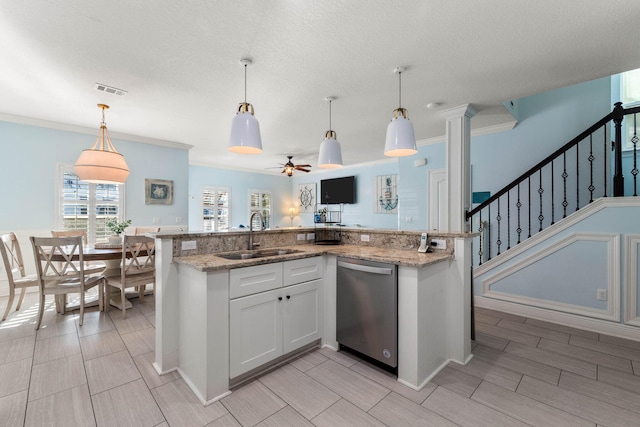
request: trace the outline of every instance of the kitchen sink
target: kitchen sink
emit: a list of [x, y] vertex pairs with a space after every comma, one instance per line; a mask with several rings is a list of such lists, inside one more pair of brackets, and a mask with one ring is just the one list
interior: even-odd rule
[[231, 260], [241, 260], [259, 258], [284, 255], [301, 252], [299, 250], [291, 249], [284, 249], [272, 248], [274, 249], [269, 249], [249, 251], [234, 252], [222, 254], [217, 254], [216, 256], [226, 259]]

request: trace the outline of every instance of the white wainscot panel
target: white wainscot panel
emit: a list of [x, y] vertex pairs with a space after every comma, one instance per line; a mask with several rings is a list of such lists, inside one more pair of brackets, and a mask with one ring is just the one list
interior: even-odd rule
[[640, 272], [639, 270], [640, 266], [639, 258], [640, 254], [639, 248], [640, 244], [640, 235], [625, 235], [626, 242], [625, 259], [625, 323], [631, 325], [640, 326], [640, 316], [638, 312], [638, 307], [640, 307], [640, 293], [638, 290], [639, 286]]
[[[523, 259], [495, 274], [485, 278], [482, 282], [483, 296], [491, 298], [607, 320], [620, 321], [620, 254], [618, 234], [593, 233], [575, 233], [550, 246], [533, 251], [524, 255]], [[599, 290], [606, 290], [606, 300], [598, 300]]]

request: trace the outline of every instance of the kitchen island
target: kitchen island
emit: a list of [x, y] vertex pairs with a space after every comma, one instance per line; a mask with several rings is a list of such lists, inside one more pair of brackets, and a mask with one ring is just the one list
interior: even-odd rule
[[[156, 348], [155, 368], [160, 374], [177, 370], [205, 405], [224, 397], [236, 380], [260, 371], [260, 361], [247, 361], [247, 369], [239, 371], [237, 358], [231, 356], [237, 337], [238, 328], [234, 326], [234, 304], [254, 298], [234, 290], [234, 276], [241, 272], [254, 272], [262, 295], [272, 291], [281, 300], [297, 287], [307, 295], [303, 307], [294, 312], [306, 314], [307, 318], [289, 320], [284, 316], [284, 350], [268, 359], [279, 363], [299, 350], [319, 345], [337, 350], [336, 331], [336, 276], [338, 256], [392, 263], [398, 265], [398, 381], [416, 390], [420, 389], [451, 360], [464, 364], [471, 358], [470, 323], [471, 295], [469, 269], [466, 264], [470, 258], [470, 238], [464, 235], [450, 236], [449, 251], [426, 254], [415, 251], [356, 245], [317, 246], [309, 244], [297, 244], [277, 247], [295, 252], [258, 258], [231, 260], [220, 257], [220, 252], [188, 255], [178, 250], [186, 239], [203, 237], [195, 234], [157, 235]], [[282, 281], [277, 290], [263, 287], [264, 283], [273, 279]], [[299, 331], [291, 331], [290, 324], [298, 325]], [[284, 271], [284, 277], [278, 277], [278, 271]], [[263, 323], [256, 322], [257, 331]]]

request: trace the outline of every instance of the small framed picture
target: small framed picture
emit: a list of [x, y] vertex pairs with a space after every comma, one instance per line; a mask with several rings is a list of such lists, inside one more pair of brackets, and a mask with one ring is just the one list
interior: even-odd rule
[[145, 204], [149, 205], [152, 204], [158, 204], [173, 205], [173, 181], [169, 180], [151, 179], [145, 179]]

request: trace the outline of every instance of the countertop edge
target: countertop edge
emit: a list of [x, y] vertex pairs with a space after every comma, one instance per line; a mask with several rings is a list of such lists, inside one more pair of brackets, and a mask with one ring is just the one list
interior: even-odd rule
[[421, 253], [414, 250], [395, 250], [382, 248], [366, 247], [354, 245], [319, 246], [313, 245], [284, 246], [283, 249], [296, 249], [295, 253], [243, 260], [230, 260], [219, 257], [215, 254], [193, 255], [173, 258], [174, 262], [184, 265], [203, 272], [240, 268], [325, 255], [342, 256], [365, 260], [383, 262], [405, 266], [420, 268], [454, 258], [454, 254], [449, 252]]

